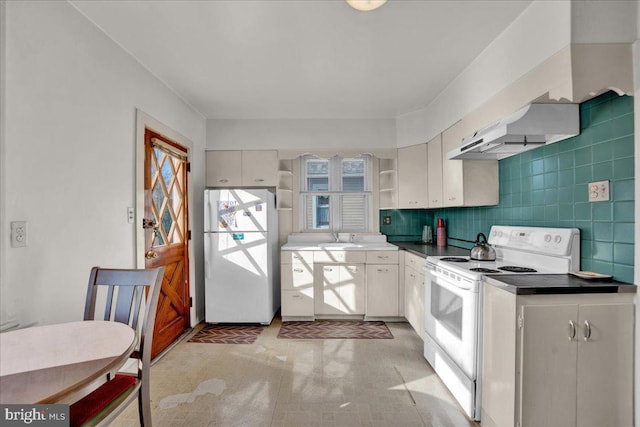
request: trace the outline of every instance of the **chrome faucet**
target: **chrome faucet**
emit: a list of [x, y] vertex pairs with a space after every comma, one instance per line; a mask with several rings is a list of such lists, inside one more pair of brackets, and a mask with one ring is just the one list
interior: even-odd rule
[[339, 242], [339, 235], [338, 231], [332, 231], [332, 235], [336, 243]]

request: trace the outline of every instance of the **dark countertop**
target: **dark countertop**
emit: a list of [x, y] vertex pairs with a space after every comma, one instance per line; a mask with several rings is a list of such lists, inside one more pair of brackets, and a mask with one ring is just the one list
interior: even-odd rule
[[570, 274], [544, 275], [520, 274], [484, 275], [485, 283], [495, 286], [517, 295], [550, 294], [573, 294], [596, 293], [636, 293], [638, 288], [635, 285], [617, 281], [612, 279], [601, 280], [587, 279], [582, 279]]
[[470, 250], [453, 246], [439, 247], [434, 244], [427, 244], [411, 242], [388, 242], [404, 250], [406, 250], [414, 254], [425, 258], [428, 256], [467, 256], [470, 254]]

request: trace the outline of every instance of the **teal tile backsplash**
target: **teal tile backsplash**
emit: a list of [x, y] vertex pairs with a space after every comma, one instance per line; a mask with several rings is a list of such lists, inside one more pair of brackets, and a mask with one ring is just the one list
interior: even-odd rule
[[[634, 190], [635, 180], [634, 169], [633, 98], [609, 92], [580, 105], [581, 132], [578, 136], [501, 160], [499, 164], [500, 203], [496, 207], [450, 208], [430, 210], [381, 210], [381, 232], [387, 235], [389, 241], [401, 241], [420, 240], [424, 224], [434, 225], [438, 218], [444, 218], [447, 224], [448, 244], [470, 248], [478, 232], [488, 233], [493, 224], [556, 227], [575, 227], [581, 229], [581, 269], [612, 275], [619, 281], [634, 282]], [[610, 202], [588, 202], [587, 182], [610, 180]], [[382, 225], [384, 215], [391, 217], [391, 225]]]

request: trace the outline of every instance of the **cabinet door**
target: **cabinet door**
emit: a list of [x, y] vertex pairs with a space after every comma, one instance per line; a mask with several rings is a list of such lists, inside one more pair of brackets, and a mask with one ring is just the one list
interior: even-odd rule
[[399, 316], [399, 298], [398, 265], [366, 265], [366, 285], [367, 289], [366, 296], [366, 312], [367, 316]]
[[283, 290], [281, 293], [281, 316], [286, 317], [312, 317], [314, 314], [314, 308], [313, 289], [309, 289], [300, 291], [294, 290]]
[[522, 307], [523, 325], [521, 332], [521, 351], [519, 360], [520, 380], [520, 399], [521, 405], [520, 418], [522, 427], [553, 426], [576, 426], [576, 381], [577, 343], [575, 338], [570, 338], [570, 321], [576, 322], [578, 315], [578, 305], [533, 305]]
[[257, 151], [242, 151], [242, 185], [252, 187], [275, 187], [277, 184], [278, 158], [276, 150], [261, 150]]
[[419, 336], [423, 339], [424, 331], [424, 306], [423, 308], [424, 300], [424, 275], [421, 274], [409, 267], [405, 267], [405, 316], [407, 320], [411, 325]]
[[241, 173], [242, 165], [242, 151], [206, 151], [206, 186], [213, 187], [237, 187], [242, 185], [242, 177]]
[[341, 299], [343, 313], [348, 314], [365, 314], [365, 271], [364, 264], [359, 264], [355, 265], [339, 265], [340, 277], [339, 295]]
[[310, 264], [295, 263], [293, 264], [281, 264], [281, 289], [295, 290], [308, 289], [313, 289], [313, 269]]
[[443, 175], [442, 145], [441, 136], [439, 135], [427, 144], [428, 154], [427, 158], [428, 192], [428, 208], [443, 207]]
[[633, 341], [634, 309], [632, 304], [592, 304], [579, 306], [578, 324], [579, 328], [578, 337], [577, 386], [578, 393], [577, 402], [577, 425], [582, 427], [613, 426], [631, 426], [633, 422]]
[[425, 208], [428, 206], [427, 199], [427, 144], [417, 145], [398, 149], [398, 176], [399, 208], [408, 208], [412, 209], [421, 208]]
[[[340, 265], [323, 265], [318, 269], [318, 281], [316, 282], [321, 284], [315, 287], [315, 313], [322, 315], [330, 315], [343, 314], [343, 306], [340, 294]], [[314, 266], [314, 271], [317, 269]]]

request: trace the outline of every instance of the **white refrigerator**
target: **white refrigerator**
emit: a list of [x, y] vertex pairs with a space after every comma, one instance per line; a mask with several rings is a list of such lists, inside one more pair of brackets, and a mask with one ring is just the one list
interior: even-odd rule
[[274, 193], [264, 189], [249, 190], [233, 189], [206, 189], [205, 194], [205, 321], [211, 323], [253, 323], [270, 324], [280, 305], [279, 256], [278, 245], [278, 222]]

